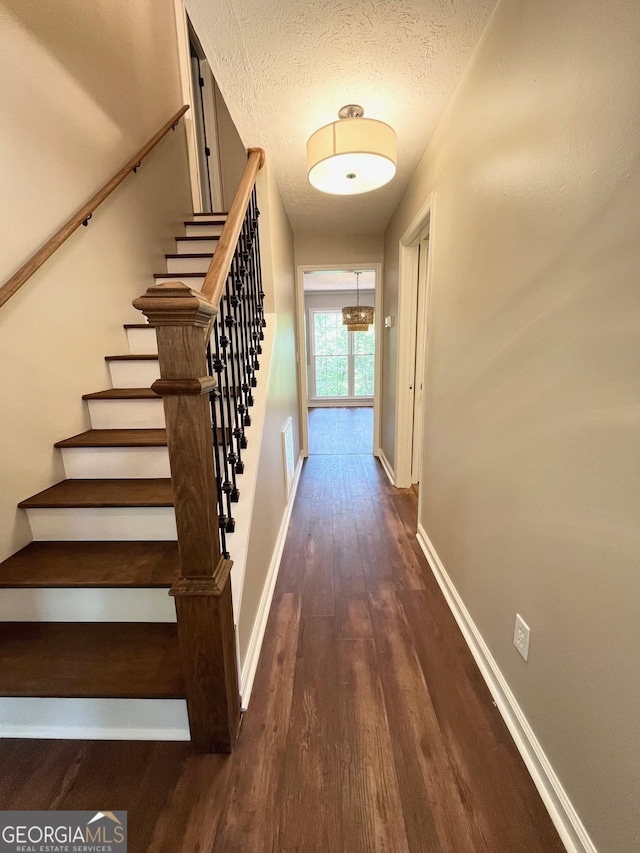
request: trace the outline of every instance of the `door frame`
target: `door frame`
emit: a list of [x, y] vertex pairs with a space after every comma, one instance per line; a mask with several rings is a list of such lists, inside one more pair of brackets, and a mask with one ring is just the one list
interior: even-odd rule
[[[416, 357], [416, 325], [415, 310], [418, 300], [419, 244], [429, 234], [429, 245], [424, 286], [426, 291], [424, 304], [426, 308], [424, 344], [425, 356], [428, 356], [430, 300], [432, 289], [432, 280], [435, 215], [435, 194], [431, 193], [399, 240], [399, 273], [397, 333], [396, 398], [394, 460], [394, 484], [401, 489], [411, 487], [414, 407], [414, 382]], [[423, 392], [423, 422], [427, 396], [426, 388]], [[420, 471], [420, 480], [424, 479]]]
[[206, 57], [200, 57], [200, 70], [204, 83], [201, 94], [202, 98], [203, 118], [207, 143], [210, 153], [207, 159], [209, 182], [212, 206], [212, 212], [220, 212], [224, 210], [218, 123], [216, 99], [216, 82], [210, 65]]
[[[198, 138], [194, 110], [194, 105], [201, 94], [193, 91], [189, 28], [189, 21], [184, 0], [174, 0], [174, 14], [175, 18], [182, 103], [191, 107], [183, 117], [186, 136], [191, 194], [194, 213], [204, 211], [204, 201], [202, 195], [202, 179], [200, 161], [198, 153]], [[212, 130], [208, 144], [211, 151], [211, 163], [219, 165], [219, 151], [214, 95], [211, 87], [207, 87], [207, 91], [203, 96], [205, 115], [205, 120], [214, 121], [216, 125]], [[221, 205], [216, 205], [216, 200], [222, 197], [220, 176], [210, 167], [210, 183], [213, 204], [221, 209]], [[213, 82], [215, 78], [205, 57], [208, 72]]]
[[419, 251], [419, 256], [417, 280], [417, 302], [415, 364], [414, 405], [412, 436], [411, 475], [411, 485], [419, 483], [421, 475], [424, 389], [426, 374], [426, 341], [428, 325], [428, 309], [427, 267], [429, 255], [429, 241], [428, 235], [418, 243]]
[[382, 355], [382, 331], [384, 324], [382, 320], [383, 305], [382, 298], [382, 263], [368, 263], [354, 264], [309, 264], [296, 266], [296, 353], [300, 422], [301, 454], [306, 458], [309, 454], [308, 425], [307, 352], [303, 276], [304, 272], [343, 270], [353, 272], [371, 268], [375, 275], [375, 373], [373, 406], [374, 431], [372, 452], [375, 457], [380, 455], [380, 418]]

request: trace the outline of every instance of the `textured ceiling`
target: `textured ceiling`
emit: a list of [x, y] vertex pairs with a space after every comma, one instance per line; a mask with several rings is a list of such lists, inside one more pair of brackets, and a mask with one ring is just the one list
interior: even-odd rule
[[[245, 146], [262, 146], [275, 173], [294, 232], [357, 233], [382, 233], [496, 4], [496, 0], [187, 0], [188, 11]], [[351, 197], [326, 196], [309, 186], [306, 176], [306, 140], [317, 128], [337, 119], [338, 108], [350, 102], [362, 105], [367, 117], [383, 120], [395, 128], [398, 136], [398, 173], [390, 184], [369, 194]]]

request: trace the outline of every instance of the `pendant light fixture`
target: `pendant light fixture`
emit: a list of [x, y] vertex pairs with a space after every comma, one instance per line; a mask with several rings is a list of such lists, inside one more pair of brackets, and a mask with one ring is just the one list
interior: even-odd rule
[[377, 120], [364, 118], [364, 109], [358, 105], [348, 105], [341, 108], [338, 115], [340, 120], [327, 125], [316, 131], [307, 141], [307, 157], [308, 179], [312, 186], [323, 192], [338, 195], [353, 195], [369, 192], [386, 184], [395, 176], [397, 157], [397, 140], [395, 132], [389, 125]]
[[349, 332], [365, 332], [369, 330], [369, 325], [373, 323], [374, 315], [374, 309], [370, 306], [359, 306], [359, 277], [362, 273], [359, 271], [354, 273], [356, 277], [356, 306], [343, 307], [342, 312], [342, 324], [346, 326]]

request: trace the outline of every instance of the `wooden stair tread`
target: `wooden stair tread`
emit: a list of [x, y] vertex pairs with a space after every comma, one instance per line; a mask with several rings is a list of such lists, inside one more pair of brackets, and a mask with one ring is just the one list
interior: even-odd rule
[[92, 429], [55, 443], [55, 448], [125, 447], [155, 447], [167, 445], [166, 428], [154, 428], [152, 429]]
[[204, 278], [207, 274], [204, 272], [192, 272], [170, 273], [157, 273], [153, 275], [154, 279], [171, 279], [194, 278]]
[[199, 259], [212, 258], [214, 254], [210, 252], [208, 253], [186, 253], [166, 254], [165, 257], [167, 259], [191, 259], [195, 258]]
[[123, 400], [140, 399], [148, 399], [159, 400], [163, 399], [149, 388], [112, 388], [83, 395], [82, 399], [86, 400], [109, 399]]
[[123, 324], [124, 329], [155, 329], [150, 323], [137, 323], [135, 324]]
[[0, 564], [0, 588], [50, 588], [59, 587], [82, 588], [92, 587], [169, 588], [179, 576], [179, 562], [177, 541], [103, 541], [54, 541], [49, 542], [33, 542]]
[[181, 698], [185, 696], [176, 625], [167, 623], [52, 623], [0, 622], [0, 692], [2, 696], [74, 698], [94, 697], [123, 698]]
[[97, 507], [101, 508], [116, 507], [160, 507], [173, 506], [173, 495], [170, 478], [134, 479], [66, 479], [19, 503], [19, 508], [86, 508]]
[[195, 236], [184, 236], [176, 237], [175, 240], [179, 242], [205, 241], [220, 240], [219, 235], [213, 235], [209, 236], [203, 235], [197, 235]]
[[133, 354], [129, 353], [125, 354], [105, 356], [105, 361], [158, 361], [158, 354]]

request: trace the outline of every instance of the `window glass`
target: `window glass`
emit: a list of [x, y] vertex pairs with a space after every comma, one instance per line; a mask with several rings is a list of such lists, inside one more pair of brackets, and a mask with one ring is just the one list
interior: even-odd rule
[[342, 323], [342, 310], [313, 311], [313, 332], [315, 380], [314, 396], [318, 398], [361, 397], [374, 397], [375, 356], [375, 330], [373, 325], [365, 332], [350, 333]]

